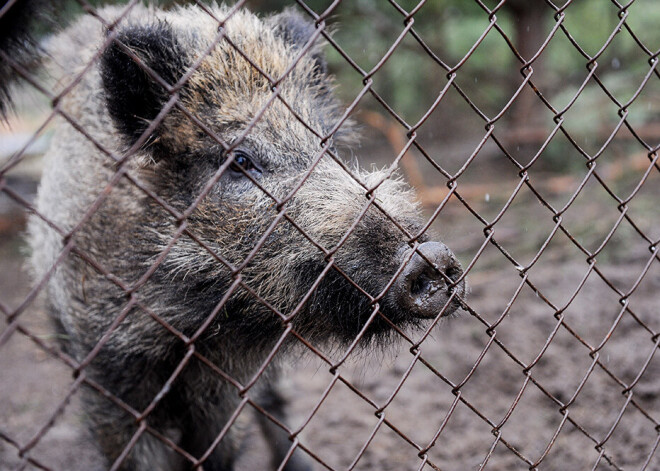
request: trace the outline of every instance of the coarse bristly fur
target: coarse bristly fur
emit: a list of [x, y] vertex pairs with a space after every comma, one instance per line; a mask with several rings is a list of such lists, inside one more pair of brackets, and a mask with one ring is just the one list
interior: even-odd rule
[[[277, 204], [260, 187], [281, 200], [292, 192], [321, 150], [321, 138], [331, 132], [344, 112], [334, 97], [318, 41], [307, 45], [316, 28], [292, 9], [264, 19], [239, 9], [221, 27], [226, 37], [212, 46], [219, 31], [217, 20], [196, 6], [165, 11], [137, 5], [108, 33], [97, 19], [87, 16], [49, 43], [50, 69], [61, 87], [67, 87], [97, 54], [101, 55], [58, 104], [95, 143], [63, 119], [49, 149], [37, 201], [38, 211], [65, 233], [80, 225], [70, 238], [75, 247], [58, 265], [48, 282], [48, 308], [64, 340], [63, 348], [79, 362], [103, 339], [103, 344], [84, 371], [89, 378], [139, 412], [148, 407], [189, 349], [187, 345], [151, 317], [152, 312], [189, 338], [210, 318], [210, 324], [195, 341], [194, 349], [241, 383], [250, 380], [285, 331], [282, 319], [241, 285], [217, 309], [236, 277], [214, 254], [236, 267], [242, 264], [278, 216]], [[327, 154], [285, 205], [287, 216], [300, 230], [283, 217], [239, 274], [241, 281], [285, 316], [297, 309], [292, 328], [314, 345], [348, 345], [364, 327], [374, 308], [369, 299], [337, 270], [330, 268], [308, 299], [298, 307], [330, 261], [371, 297], [378, 296], [401, 266], [408, 238], [385, 214], [389, 214], [412, 235], [423, 227], [414, 195], [404, 183], [382, 171], [354, 171], [361, 184]], [[148, 425], [197, 458], [206, 453], [241, 401], [236, 389], [195, 357], [190, 360], [146, 419]], [[116, 461], [138, 428], [136, 419], [94, 391], [85, 390], [85, 403], [91, 429], [109, 463]], [[181, 222], [124, 176], [112, 181], [128, 149], [138, 149], [121, 168], [176, 210], [186, 212], [228, 157], [222, 146], [182, 111], [186, 109], [224, 143], [236, 143], [235, 151], [254, 164], [246, 169], [251, 178], [230, 166], [185, 220], [187, 232], [174, 239]], [[191, 465], [154, 435], [143, 433], [125, 458], [121, 470], [186, 470]], [[40, 280], [56, 262], [65, 244], [62, 235], [34, 216], [29, 226], [34, 275]], [[233, 426], [203, 463], [203, 470], [231, 470], [241, 434]], [[172, 108], [149, 136], [143, 136], [172, 95], [150, 76], [154, 73], [171, 86], [177, 84], [195, 64], [198, 68], [175, 91], [182, 106]], [[383, 316], [402, 328], [420, 323], [387, 294], [378, 302]], [[278, 466], [291, 444], [286, 434], [268, 420], [262, 420]], [[378, 315], [364, 332], [363, 345], [387, 341], [392, 328]], [[283, 417], [283, 402], [268, 384], [261, 399], [275, 416]], [[302, 453], [296, 452], [286, 465], [286, 471], [310, 469]], [[282, 100], [273, 98], [272, 80], [279, 80], [306, 46], [308, 50], [275, 87]], [[111, 22], [123, 14], [122, 8], [101, 9], [100, 16]], [[353, 230], [329, 259], [316, 245], [333, 250], [353, 225]], [[350, 126], [345, 124], [332, 139], [352, 139]], [[224, 20], [229, 8], [212, 6], [213, 17]], [[358, 221], [370, 196], [376, 200]], [[284, 352], [293, 344], [291, 334], [283, 344]], [[99, 50], [113, 33], [117, 39]], [[119, 284], [132, 288], [128, 294]]]

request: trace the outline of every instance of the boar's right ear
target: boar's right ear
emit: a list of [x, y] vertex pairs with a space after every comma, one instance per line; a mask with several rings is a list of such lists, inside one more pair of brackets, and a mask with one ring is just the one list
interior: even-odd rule
[[[270, 21], [274, 28], [274, 33], [295, 49], [302, 49], [316, 31], [315, 24], [302, 16], [299, 12], [292, 8], [286, 8], [282, 12], [271, 17]], [[327, 71], [327, 64], [324, 56], [320, 49], [321, 39], [317, 38], [309, 53], [315, 63], [315, 71], [320, 74], [325, 74]]]
[[[120, 31], [115, 39], [102, 54], [100, 66], [101, 77], [108, 111], [117, 128], [127, 139], [130, 145], [134, 144], [161, 110], [169, 98], [169, 93], [165, 88], [150, 76], [145, 67], [148, 67], [170, 85], [174, 84], [183, 76], [187, 67], [186, 54], [170, 24], [163, 20], [154, 24], [129, 26]], [[139, 61], [135, 60], [126, 52], [125, 48], [133, 52]]]

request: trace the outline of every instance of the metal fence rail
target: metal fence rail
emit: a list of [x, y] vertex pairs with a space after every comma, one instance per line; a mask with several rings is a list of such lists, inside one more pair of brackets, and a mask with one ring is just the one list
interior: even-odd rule
[[[230, 44], [268, 84], [273, 94], [236, 140], [226, 143], [203, 119], [179, 101], [179, 92], [202, 62], [203, 55], [177, 83], [171, 85], [143, 63], [144, 71], [167, 90], [169, 100], [128, 151], [121, 155], [103, 145], [59, 105], [63, 97], [74, 92], [79, 79], [55, 93], [7, 52], [0, 51], [0, 59], [13, 66], [21, 81], [37, 89], [53, 106], [29, 141], [0, 167], [0, 191], [23, 211], [35, 215], [60, 234], [64, 246], [48, 273], [32, 283], [18, 304], [0, 298], [3, 323], [0, 332], [0, 353], [17, 337], [26, 338], [73, 374], [67, 393], [50, 404], [51, 413], [27, 439], [17, 438], [15, 430], [0, 424], [0, 443], [18, 469], [58, 470], [38, 453], [38, 445], [62, 418], [82, 389], [89, 388], [135, 420], [136, 431], [108, 469], [118, 469], [144, 434], [166, 444], [193, 469], [204, 469], [204, 462], [245, 411], [252, 410], [288, 433], [290, 450], [280, 470], [297, 450], [302, 450], [316, 469], [372, 469], [365, 455], [388, 451], [371, 451], [377, 438], [391, 432], [410, 461], [391, 464], [392, 469], [559, 469], [575, 469], [576, 463], [550, 461], [570, 439], [580, 441], [593, 454], [588, 469], [660, 469], [657, 449], [660, 439], [659, 392], [639, 387], [655, 378], [654, 356], [660, 343], [657, 319], [635, 304], [641, 290], [657, 301], [660, 238], [657, 208], [652, 205], [645, 214], [631, 209], [641, 192], [649, 190], [657, 197], [658, 136], [648, 132], [648, 124], [631, 120], [631, 109], [639, 105], [645, 90], [658, 86], [658, 53], [627, 20], [640, 3], [611, 1], [613, 28], [596, 53], [587, 53], [566, 20], [577, 2], [538, 2], [549, 27], [532, 55], [523, 55], [512, 33], [502, 26], [501, 17], [518, 3], [475, 1], [487, 26], [460, 60], [448, 63], [416, 27], [427, 2], [384, 2], [377, 7], [398, 13], [399, 27], [387, 49], [371, 69], [364, 69], [329, 30], [328, 24], [347, 2], [336, 1], [322, 10], [299, 0], [297, 6], [315, 26], [315, 32], [281, 77], [270, 76], [237, 44]], [[284, 106], [320, 143], [312, 165], [285, 197], [274, 194], [255, 179], [249, 178], [272, 202], [272, 223], [240, 264], [211, 248], [187, 221], [234, 161], [224, 162], [184, 211], [177, 209], [128, 168], [134, 155], [172, 110], [184, 116], [228, 154], [237, 149], [274, 102]], [[444, 217], [467, 220], [480, 234], [476, 242], [459, 250], [464, 272], [459, 281], [479, 278], [484, 258], [497, 260], [494, 277], [517, 277], [506, 302], [489, 307], [482, 290], [459, 299], [465, 314], [439, 327], [442, 311], [415, 335], [399, 327], [381, 312], [381, 303], [395, 281], [394, 277], [381, 293], [371, 293], [343, 271], [335, 257], [369, 211], [377, 211], [404, 235], [413, 251], [419, 247], [428, 229]], [[338, 274], [367, 298], [372, 310], [366, 325], [345, 348], [331, 354], [296, 330], [293, 320], [315, 292], [309, 291], [292, 311], [282, 313], [241, 276], [281, 223], [293, 226], [327, 262], [313, 289], [330, 273]], [[30, 145], [42, 135], [56, 118], [65, 120], [113, 161], [115, 174], [91, 207], [79, 215], [73, 231], [59, 227], [13, 186], [11, 177]], [[99, 342], [80, 361], [65, 353], [25, 322], [58, 266], [74, 256], [125, 293], [123, 308]], [[132, 185], [177, 222], [171, 240], [137, 282], [126, 282], [76, 245], [76, 234], [95, 214], [118, 183]], [[178, 364], [146, 408], [138, 411], [88, 375], [87, 370], [120, 324], [136, 311], [151, 318], [184, 346]], [[138, 293], [183, 237], [194, 241], [232, 275], [233, 284], [193, 335], [186, 335], [145, 304]], [[192, 360], [201, 363], [233, 387], [240, 402], [210, 448], [199, 457], [150, 423], [150, 415]], [[389, 176], [402, 166], [417, 188], [428, 215], [420, 233], [413, 234], [372, 195], [376, 188], [367, 186], [331, 145], [331, 136], [353, 117], [388, 134], [394, 151], [388, 160]], [[278, 317], [285, 329], [264, 362], [242, 382], [225, 371], [197, 347], [232, 296], [243, 291]], [[306, 54], [311, 54], [315, 38], [323, 38], [362, 86], [328, 134], [319, 134], [280, 93], [279, 85]], [[335, 247], [326, 247], [303, 229], [286, 209], [322, 161], [335, 161], [365, 191], [361, 213]], [[329, 373], [321, 392], [309, 398], [298, 425], [293, 427], [271, 414], [253, 393], [274, 358], [282, 354], [283, 344], [293, 339]], [[408, 119], [379, 92], [379, 74], [395, 54], [405, 54], [404, 42], [413, 40], [436, 70], [439, 92], [414, 122]], [[332, 394], [340, 387], [348, 388], [351, 398], [373, 413], [372, 427], [358, 438], [345, 437], [357, 452], [339, 466], [321, 445], [305, 435]], [[378, 319], [387, 322], [395, 332], [393, 344], [406, 345], [393, 389], [378, 399], [347, 371], [367, 327]], [[484, 111], [474, 96], [473, 78], [465, 67], [486, 38], [494, 35], [504, 41], [520, 75], [518, 83], [497, 112]], [[460, 99], [477, 125], [469, 131], [481, 137], [453, 170], [420, 137], [420, 132], [453, 95]], [[550, 44], [568, 40], [583, 64], [584, 77], [562, 107], [546, 95], [542, 72], [534, 71]], [[595, 139], [603, 143], [593, 152], [565, 121], [586, 89], [594, 86], [606, 96], [619, 118], [613, 126]], [[400, 424], [401, 415], [390, 413], [406, 384], [420, 369], [433, 378], [431, 387], [452, 395], [451, 400], [432, 413], [408, 403], [410, 420], [421, 423], [431, 420], [434, 432], [422, 441], [410, 435], [410, 424]], [[622, 100], [606, 79], [608, 66], [600, 63], [622, 35], [629, 39], [649, 66], [630, 96]], [[482, 341], [459, 378], [433, 349], [435, 333], [469, 321]], [[534, 203], [531, 222], [549, 228], [533, 248], [520, 256], [501, 223], [523, 198]], [[565, 172], [571, 183], [559, 187], [559, 201], [548, 194], [549, 181], [536, 172], [550, 146], [560, 140], [569, 145], [571, 155], [581, 158], [579, 169]], [[615, 315], [599, 317], [605, 335], [597, 337], [584, 329], [582, 317], [569, 314], [574, 302], [594, 280], [603, 285], [600, 297], [610, 299]], [[501, 201], [497, 210], [483, 211], [484, 191], [473, 190], [468, 173], [495, 152], [509, 186], [499, 188]], [[489, 398], [500, 392], [475, 389], [475, 378], [493, 367], [488, 357], [513, 370], [519, 379], [509, 387], [504, 414], [489, 410]], [[521, 159], [521, 130], [511, 126], [511, 118], [526, 95], [533, 95], [530, 106], [552, 121]], [[569, 364], [579, 357], [586, 367], [559, 392], [538, 372], [554, 347]], [[466, 432], [456, 418], [458, 409], [469, 409], [470, 428], [491, 436], [471, 452], [474, 459], [457, 466], [448, 443]], [[603, 158], [622, 139], [644, 157], [623, 169], [635, 180], [623, 191], [610, 177], [615, 165]], [[566, 218], [592, 218], [575, 202], [600, 192], [599, 206], [617, 210], [612, 223], [605, 217], [592, 223], [593, 240], [587, 240]], [[525, 443], [524, 422], [511, 425], [522, 401], [528, 400], [549, 425], [542, 443]], [[646, 253], [629, 267], [635, 274], [625, 284], [614, 275], [604, 253], [613, 250], [627, 263], [627, 249], [641, 245]], [[616, 340], [645, 359], [622, 368], [610, 364], [612, 338], [621, 335], [624, 323], [631, 340]], [[585, 392], [600, 374], [620, 398], [615, 408], [600, 412], [600, 405]], [[531, 293], [548, 322], [534, 334], [512, 310], [525, 311], [529, 298], [522, 293]], [[123, 20], [111, 23], [85, 0], [76, 1], [110, 31], [95, 60], [114, 42]], [[559, 298], [542, 276], [571, 270], [577, 282]], [[637, 436], [615, 449], [634, 448], [635, 461], [611, 449], [614, 437], [625, 428]], [[560, 237], [569, 256], [558, 262], [544, 258]], [[536, 338], [534, 353], [521, 353], [516, 338]], [[230, 42], [223, 29], [226, 18], [216, 18], [219, 32], [208, 52], [220, 42]], [[366, 100], [379, 104], [380, 119], [364, 109]], [[571, 356], [557, 348], [559, 336], [573, 346]], [[623, 229], [635, 243], [614, 246]], [[606, 426], [594, 427], [593, 416], [600, 414]], [[443, 336], [450, 350], [463, 349]], [[240, 1], [230, 11], [252, 6]], [[139, 3], [134, 0], [125, 5], [127, 13]], [[141, 64], [140, 58], [126, 48], [132, 59]], [[196, 7], [213, 14], [201, 1]], [[503, 338], [502, 329], [513, 329]]]

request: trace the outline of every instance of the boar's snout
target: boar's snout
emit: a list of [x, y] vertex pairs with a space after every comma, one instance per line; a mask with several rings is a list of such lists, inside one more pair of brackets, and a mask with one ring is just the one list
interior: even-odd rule
[[[443, 316], [447, 316], [454, 312], [460, 305], [457, 298], [465, 294], [465, 280], [456, 283], [463, 273], [461, 266], [455, 256], [447, 246], [438, 242], [424, 242], [419, 246], [395, 281], [390, 292], [394, 302], [411, 315], [417, 318], [433, 318], [444, 309]], [[456, 295], [450, 304], [445, 307], [453, 291], [456, 291]]]

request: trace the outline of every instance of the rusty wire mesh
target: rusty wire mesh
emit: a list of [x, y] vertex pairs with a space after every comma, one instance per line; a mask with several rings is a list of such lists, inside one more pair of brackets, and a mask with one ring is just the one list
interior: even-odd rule
[[[657, 361], [659, 300], [658, 136], [629, 118], [632, 108], [652, 103], [642, 92], [658, 85], [658, 44], [649, 45], [628, 21], [630, 14], [645, 14], [638, 2], [608, 2], [615, 23], [597, 51], [588, 53], [576, 38], [580, 26], [566, 26], [576, 1], [539, 3], [550, 26], [531, 55], [524, 55], [498, 18], [510, 5], [476, 0], [486, 27], [459, 61], [447, 62], [415, 27], [425, 12], [425, 1], [405, 7], [392, 0], [378, 5], [400, 15], [389, 45], [371, 68], [363, 68], [328, 31], [327, 24], [348, 2], [334, 2], [319, 12], [300, 0], [297, 5], [317, 27], [313, 37], [323, 37], [361, 85], [330, 133], [322, 136], [297, 117], [320, 141], [313, 165], [284, 200], [268, 193], [276, 216], [247, 259], [237, 265], [207, 246], [188, 226], [187, 220], [233, 161], [225, 161], [186, 211], [178, 211], [126, 168], [126, 163], [170, 110], [177, 109], [229, 152], [241, 141], [229, 145], [176, 99], [193, 70], [174, 85], [146, 70], [172, 97], [131, 150], [122, 156], [94, 142], [117, 165], [113, 180], [68, 232], [45, 220], [63, 236], [64, 248], [46, 277], [3, 290], [0, 345], [5, 367], [25, 353], [75, 378], [44, 399], [43, 412], [20, 421], [12, 397], [1, 397], [0, 455], [8, 469], [74, 469], [75, 465], [53, 461], [44, 445], [73, 444], [51, 436], [68, 414], [76, 414], [76, 398], [83, 387], [94, 390], [135, 419], [136, 431], [109, 469], [118, 469], [141, 435], [149, 434], [173, 449], [193, 468], [202, 469], [207, 456], [245, 410], [252, 409], [288, 432], [291, 451], [302, 448], [317, 469], [660, 469], [657, 449], [660, 438]], [[389, 366], [368, 374], [351, 356], [364, 330], [347, 349], [331, 354], [301, 336], [290, 323], [312, 292], [292, 312], [279, 312], [242, 279], [241, 272], [280, 222], [294, 225], [328, 261], [319, 281], [332, 269], [348, 279], [372, 304], [369, 322], [380, 316], [379, 303], [385, 293], [368, 293], [334, 265], [334, 255], [360, 222], [356, 219], [336, 247], [322, 247], [287, 214], [287, 205], [321, 159], [334, 159], [351, 175], [351, 170], [329, 146], [329, 137], [353, 115], [388, 135], [391, 146], [387, 161], [390, 173], [403, 166], [428, 211], [421, 234], [410, 234], [400, 225], [413, 249], [429, 227], [442, 225], [443, 240], [459, 254], [472, 293], [461, 301], [466, 314], [439, 327], [441, 313], [415, 336], [392, 325], [403, 348]], [[39, 309], [37, 298], [59, 264], [74, 254], [125, 291], [127, 303], [111, 326], [116, 327], [137, 307], [186, 345], [179, 364], [146, 410], [136, 410], [85, 374], [87, 368], [109, 337], [110, 330], [81, 362], [61, 352], [30, 316]], [[125, 283], [76, 246], [75, 235], [120, 181], [128, 181], [179, 221], [174, 237], [136, 284]], [[177, 331], [135, 295], [183, 235], [194, 240], [232, 272], [234, 284], [192, 337]], [[193, 357], [233, 386], [241, 402], [206, 454], [195, 457], [149, 423], [149, 415]], [[234, 292], [241, 287], [280, 318], [286, 329], [270, 354], [248, 382], [239, 382], [200, 353], [194, 346]], [[405, 41], [412, 42], [436, 71], [439, 92], [415, 121], [406, 119], [379, 91], [379, 73], [395, 54], [406, 54]], [[287, 374], [296, 387], [289, 393], [298, 421], [284, 424], [270, 414], [250, 393], [284, 343], [292, 335], [318, 363]], [[483, 111], [476, 98], [479, 86], [464, 68], [487, 37], [504, 40], [520, 80], [495, 112]], [[46, 220], [12, 182], [12, 171], [21, 163], [29, 146], [58, 118], [65, 119], [90, 141], [95, 139], [59, 106], [60, 98], [74, 90], [77, 80], [56, 94], [2, 50], [0, 57], [53, 104], [31, 139], [0, 168], [0, 191], [18, 208]], [[459, 97], [471, 116], [473, 143], [450, 164], [443, 162], [444, 151], [422, 142], [419, 134], [452, 96]], [[535, 67], [550, 44], [568, 40], [583, 63], [581, 80], [562, 107], [546, 95]], [[629, 36], [648, 67], [629, 97], [621, 100], [604, 78], [602, 59], [615, 47], [617, 37]], [[580, 144], [568, 117], [587, 87], [595, 87], [608, 99], [617, 119], [603, 134], [591, 136], [599, 145]], [[517, 104], [531, 97], [532, 106], [549, 121], [539, 142], [521, 147], [520, 129], [509, 125]], [[552, 177], [536, 172], [548, 148], [559, 140], [568, 145], [567, 155], [581, 162], [580, 170]], [[499, 185], [474, 186], [469, 176], [490, 154], [497, 153]], [[278, 84], [285, 78], [268, 75], [236, 44], [232, 45], [272, 86], [271, 102], [279, 101], [295, 116], [297, 111], [279, 95]], [[100, 52], [112, 42], [117, 25], [108, 23], [92, 5], [80, 0], [83, 9], [111, 30]], [[633, 143], [636, 158], [607, 155], [620, 140]], [[365, 185], [363, 214], [380, 204]], [[39, 377], [25, 380], [26, 388], [49, 390], [52, 386]], [[612, 176], [623, 167], [629, 183], [622, 186]], [[8, 387], [14, 376], [0, 372], [5, 391], [22, 391]], [[223, 34], [223, 18], [216, 18], [220, 30], [214, 43], [230, 40]], [[311, 41], [291, 61], [287, 73], [311, 47]], [[380, 115], [359, 112], [368, 99]], [[531, 245], [518, 235], [524, 229], [535, 233]], [[267, 108], [256, 114], [242, 137], [246, 137]], [[14, 346], [26, 338], [36, 347], [28, 351]], [[380, 208], [394, 226], [398, 217]], [[69, 461], [78, 457], [82, 446], [71, 450]], [[264, 464], [247, 465], [243, 469], [257, 469]], [[643, 199], [643, 212], [634, 204]], [[244, 0], [235, 7], [251, 7]]]

